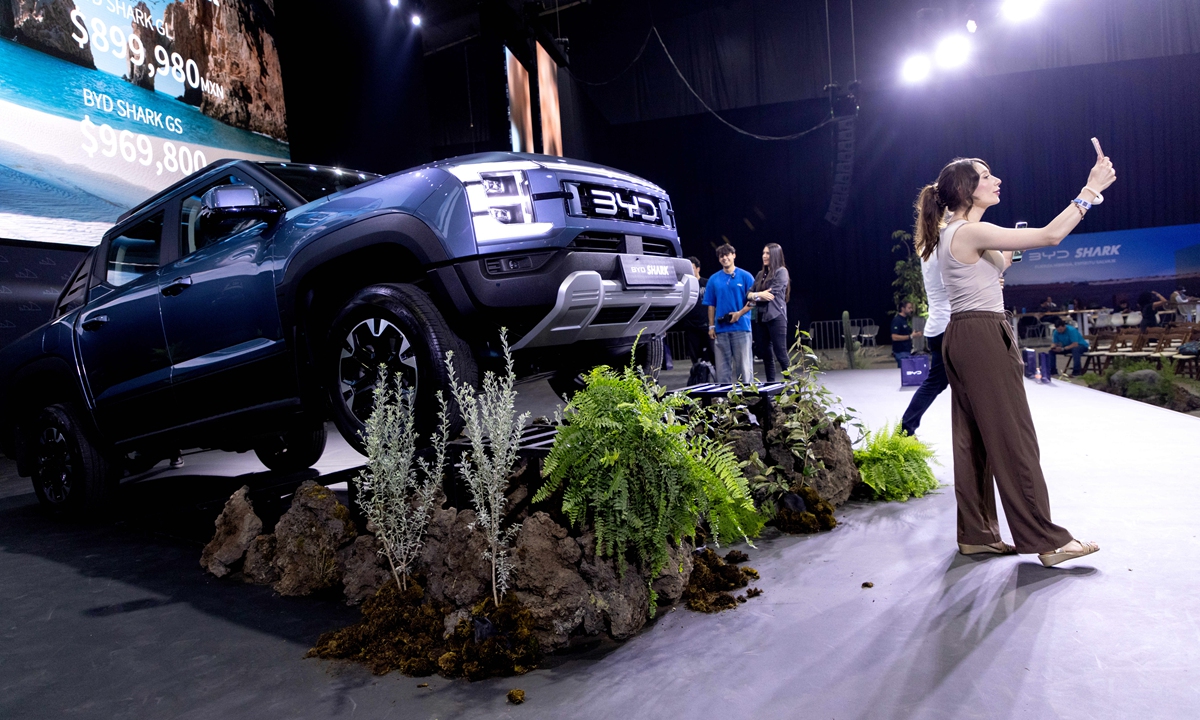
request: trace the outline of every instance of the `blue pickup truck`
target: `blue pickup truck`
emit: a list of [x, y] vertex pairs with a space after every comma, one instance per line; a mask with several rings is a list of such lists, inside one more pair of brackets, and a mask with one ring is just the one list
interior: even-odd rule
[[500, 361], [499, 329], [506, 326], [519, 376], [552, 374], [553, 385], [563, 389], [587, 366], [626, 359], [640, 331], [654, 365], [663, 333], [697, 301], [698, 285], [681, 250], [669, 196], [653, 183], [617, 170], [575, 160], [517, 153], [484, 153], [446, 160], [387, 176], [296, 163], [217, 161], [127, 212], [84, 259], [64, 287], [49, 322], [0, 351], [0, 446], [32, 481], [40, 502], [55, 509], [80, 510], [103, 506], [124, 473], [151, 464], [183, 446], [254, 452], [272, 470], [298, 470], [316, 463], [325, 447], [327, 418], [357, 448], [380, 366], [401, 374], [416, 394], [417, 416], [425, 426], [436, 416], [436, 392], [447, 389], [446, 353], [452, 349], [456, 375], [472, 383]]

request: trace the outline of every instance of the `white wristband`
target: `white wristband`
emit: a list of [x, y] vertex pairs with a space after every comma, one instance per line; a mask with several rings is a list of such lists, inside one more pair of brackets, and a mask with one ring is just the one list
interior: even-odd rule
[[1095, 190], [1088, 186], [1086, 186], [1082, 189], [1089, 191], [1094, 195], [1094, 199], [1091, 201], [1091, 205], [1098, 205], [1102, 203], [1104, 199], [1101, 193]]

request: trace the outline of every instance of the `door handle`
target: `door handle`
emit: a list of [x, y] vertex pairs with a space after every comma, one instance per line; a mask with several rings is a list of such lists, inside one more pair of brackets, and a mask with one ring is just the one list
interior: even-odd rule
[[190, 276], [177, 278], [165, 286], [161, 290], [161, 294], [165, 296], [176, 296], [192, 285], [192, 281]]
[[93, 331], [97, 330], [110, 321], [107, 315], [98, 315], [87, 319], [82, 324], [82, 328], [86, 331]]

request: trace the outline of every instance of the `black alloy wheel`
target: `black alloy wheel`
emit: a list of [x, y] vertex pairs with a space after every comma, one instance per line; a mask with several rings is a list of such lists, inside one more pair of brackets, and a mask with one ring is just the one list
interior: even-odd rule
[[448, 402], [452, 436], [461, 428], [461, 419], [452, 400], [446, 353], [453, 351], [452, 361], [457, 379], [477, 387], [479, 373], [470, 349], [449, 327], [429, 297], [415, 286], [404, 284], [383, 284], [363, 288], [349, 300], [333, 321], [327, 341], [324, 377], [334, 422], [345, 439], [360, 452], [364, 452], [364, 444], [360, 435], [373, 408], [375, 391], [381, 366], [392, 377], [400, 376], [405, 390], [415, 394], [415, 425], [422, 439], [426, 441], [437, 425], [439, 408], [437, 397], [439, 390]]
[[114, 469], [85, 431], [73, 407], [65, 403], [47, 406], [38, 416], [30, 434], [32, 441], [28, 449], [34, 454], [32, 480], [37, 498], [43, 506], [54, 511], [78, 514], [102, 509], [114, 494], [119, 481]]
[[255, 446], [254, 451], [259, 460], [270, 470], [278, 472], [295, 472], [307, 469], [316, 463], [322, 456], [326, 446], [327, 434], [324, 421], [318, 418], [306, 417], [299, 420], [290, 428], [276, 436]]

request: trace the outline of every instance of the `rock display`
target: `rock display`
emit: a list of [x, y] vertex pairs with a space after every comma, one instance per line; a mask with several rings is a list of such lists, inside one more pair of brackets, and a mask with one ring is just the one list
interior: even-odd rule
[[814, 455], [822, 460], [823, 468], [818, 468], [817, 473], [804, 481], [815, 490], [824, 499], [836, 508], [848, 500], [854, 488], [862, 481], [861, 474], [854, 461], [853, 450], [849, 436], [844, 428], [837, 426], [817, 434], [812, 443]]
[[90, 43], [81, 47], [71, 36], [77, 32], [71, 19], [71, 12], [76, 9], [74, 0], [3, 0], [0, 4], [7, 6], [0, 9], [0, 35], [14, 38], [24, 45], [90, 69], [96, 69]]
[[339, 565], [339, 551], [355, 539], [357, 533], [347, 508], [339, 502], [332, 491], [310, 480], [305, 482], [297, 489], [290, 508], [279, 521], [275, 529], [276, 546], [272, 564], [280, 576], [273, 588], [282, 595], [305, 595], [318, 590], [336, 586], [341, 580], [342, 569]]
[[[823, 467], [818, 467], [816, 473], [801, 479], [797, 467], [797, 459], [789, 446], [777, 440], [765, 445], [762, 432], [757, 428], [735, 429], [729, 433], [729, 439], [739, 460], [749, 460], [755, 452], [764, 464], [778, 466], [783, 476], [792, 478], [794, 485], [806, 484], [816, 490], [818, 494], [835, 508], [845, 503], [850, 497], [853, 490], [861, 481], [861, 475], [854, 461], [853, 450], [849, 435], [844, 428], [839, 425], [817, 432], [810, 442], [813, 455], [821, 461]], [[779, 408], [772, 408], [771, 427], [783, 428], [788, 419]], [[774, 432], [767, 437], [776, 437]]]
[[248, 486], [243, 486], [232, 495], [226, 503], [222, 512], [215, 522], [216, 530], [214, 537], [203, 550], [200, 561], [200, 566], [220, 578], [229, 574], [235, 565], [242, 560], [252, 543], [262, 530], [262, 521], [255, 513], [247, 495], [249, 490]]
[[206, 0], [178, 0], [165, 7], [164, 20], [173, 30], [174, 41], [172, 50], [197, 63], [201, 77], [224, 88], [220, 96], [186, 84], [183, 101], [196, 106], [206, 115], [225, 123], [287, 141], [286, 115], [279, 59], [272, 32], [275, 20], [273, 6], [263, 0], [246, 0], [216, 4]]
[[445, 603], [458, 607], [467, 607], [490, 594], [491, 574], [490, 564], [483, 558], [487, 545], [482, 532], [475, 531], [472, 527], [476, 519], [474, 510], [435, 509], [428, 525], [425, 541], [417, 567], [426, 576], [426, 597], [438, 603]]
[[373, 535], [360, 535], [349, 545], [339, 551], [339, 565], [343, 568], [342, 576], [343, 590], [348, 603], [357, 604], [373, 594], [392, 577], [386, 558], [380, 554], [381, 545]]
[[276, 541], [274, 535], [260, 535], [255, 537], [247, 552], [243, 567], [243, 575], [246, 581], [257, 584], [266, 585], [271, 585], [279, 580], [279, 574], [274, 565]]

